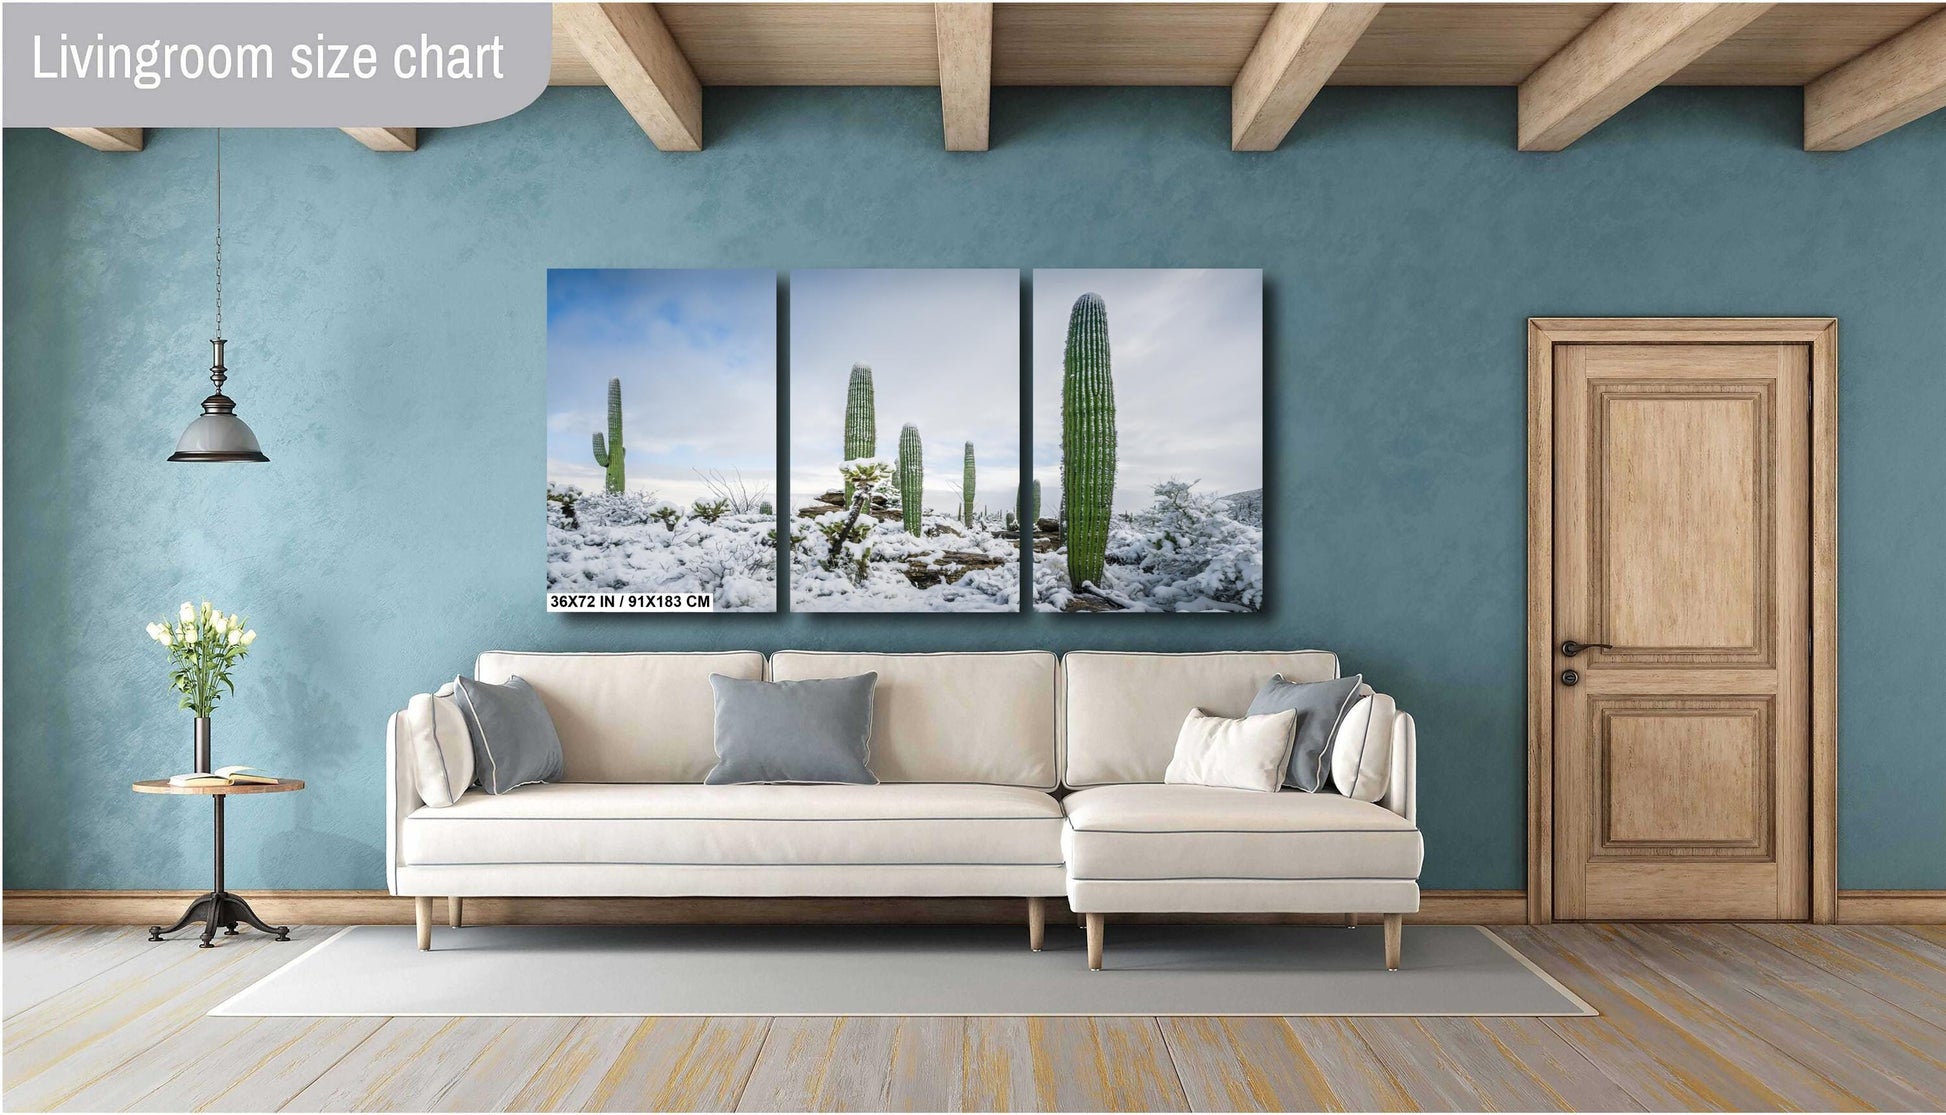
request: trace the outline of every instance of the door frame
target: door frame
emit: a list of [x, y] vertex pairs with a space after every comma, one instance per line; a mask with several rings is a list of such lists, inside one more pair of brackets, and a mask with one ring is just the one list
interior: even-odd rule
[[1530, 925], [1553, 921], [1553, 701], [1554, 375], [1553, 346], [1574, 343], [1806, 343], [1810, 350], [1810, 584], [1811, 588], [1810, 757], [1811, 922], [1830, 923], [1836, 919], [1837, 745], [1837, 318], [1562, 318], [1528, 318], [1527, 643], [1527, 912]]

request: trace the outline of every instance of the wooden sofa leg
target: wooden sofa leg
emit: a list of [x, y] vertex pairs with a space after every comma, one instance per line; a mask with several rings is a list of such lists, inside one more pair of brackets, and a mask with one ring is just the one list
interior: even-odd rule
[[1385, 914], [1384, 919], [1384, 938], [1387, 970], [1398, 971], [1401, 963], [1402, 925], [1403, 914]]
[[463, 897], [449, 896], [447, 900], [449, 927], [455, 929], [461, 928], [463, 923]]
[[417, 937], [417, 946], [420, 951], [430, 951], [433, 900], [431, 896], [418, 896], [415, 900], [415, 906]]
[[1045, 929], [1046, 898], [1042, 897], [1028, 897], [1028, 924], [1030, 947], [1032, 951], [1039, 952], [1043, 950]]
[[1099, 913], [1087, 913], [1085, 917], [1088, 953], [1088, 962], [1090, 970], [1097, 971], [1102, 970], [1104, 928], [1105, 916]]
[[1345, 914], [1345, 927], [1349, 929], [1355, 929], [1358, 925], [1358, 914], [1354, 912]]

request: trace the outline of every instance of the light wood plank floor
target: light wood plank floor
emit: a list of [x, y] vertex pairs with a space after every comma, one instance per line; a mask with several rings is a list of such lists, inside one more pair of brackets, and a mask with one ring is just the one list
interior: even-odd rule
[[[1600, 1018], [470, 1018], [258, 1019], [205, 1017], [206, 1010], [306, 948], [247, 934], [203, 952], [189, 939], [151, 945], [136, 927], [6, 927], [3, 1107], [19, 1110], [1133, 1110], [1418, 1109], [1423, 1110], [1938, 1109], [1946, 1105], [1946, 933], [1896, 927], [1764, 925], [1575, 925], [1501, 928], [1501, 935], [1603, 1012]], [[313, 945], [334, 930], [308, 927], [292, 935]]]

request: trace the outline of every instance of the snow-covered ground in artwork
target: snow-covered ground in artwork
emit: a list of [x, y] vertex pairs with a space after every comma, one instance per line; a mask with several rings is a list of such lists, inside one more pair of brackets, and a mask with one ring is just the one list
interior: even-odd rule
[[775, 514], [758, 511], [703, 513], [635, 493], [585, 493], [550, 485], [547, 533], [547, 585], [548, 591], [666, 593], [713, 592], [715, 610], [732, 612], [775, 611]]
[[[1222, 499], [1193, 492], [1191, 483], [1171, 481], [1156, 485], [1154, 503], [1139, 512], [1117, 514], [1111, 523], [1104, 574], [1107, 584], [1090, 586], [1081, 603], [1098, 605], [1091, 610], [1152, 612], [1253, 611], [1262, 608], [1264, 573], [1260, 506], [1238, 510]], [[1066, 611], [1077, 595], [1070, 585], [1064, 549], [1034, 556], [1036, 608], [1043, 611]], [[1257, 523], [1238, 520], [1239, 512], [1259, 518]]]
[[[792, 520], [791, 608], [797, 612], [1017, 612], [1020, 598], [1019, 540], [998, 535], [998, 523], [977, 521], [970, 529], [954, 517], [926, 512], [918, 536], [906, 532], [896, 510], [878, 516], [862, 515], [852, 530], [864, 538], [847, 542], [839, 559], [832, 560], [830, 539], [846, 520], [847, 512], [835, 510], [815, 517], [800, 517]], [[935, 573], [941, 575], [937, 583], [920, 585]], [[988, 561], [997, 562], [992, 568], [972, 567]], [[944, 579], [961, 571], [955, 580]]]

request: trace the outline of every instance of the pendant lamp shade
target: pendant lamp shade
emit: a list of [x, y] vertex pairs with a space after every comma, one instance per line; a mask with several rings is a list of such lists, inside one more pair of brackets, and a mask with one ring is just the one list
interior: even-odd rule
[[234, 402], [223, 391], [227, 375], [224, 351], [226, 343], [222, 333], [221, 129], [216, 132], [216, 192], [215, 277], [216, 335], [212, 342], [212, 361], [210, 376], [216, 391], [202, 402], [202, 414], [191, 422], [179, 439], [174, 453], [167, 459], [171, 462], [267, 462], [255, 434], [245, 422], [236, 416]]
[[212, 378], [217, 384], [217, 391], [203, 401], [203, 413], [191, 422], [179, 439], [175, 452], [167, 459], [172, 462], [268, 462], [254, 433], [234, 412], [234, 402], [222, 392], [225, 340], [218, 338], [212, 342], [213, 350]]

